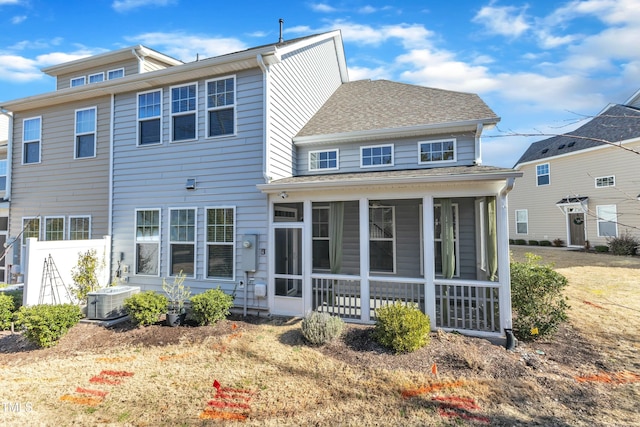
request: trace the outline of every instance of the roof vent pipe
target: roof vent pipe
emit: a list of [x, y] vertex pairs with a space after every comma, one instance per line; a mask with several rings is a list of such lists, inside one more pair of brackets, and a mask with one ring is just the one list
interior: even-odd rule
[[279, 21], [280, 30], [279, 31], [279, 39], [278, 43], [282, 43], [283, 41], [283, 27], [284, 19], [280, 18]]

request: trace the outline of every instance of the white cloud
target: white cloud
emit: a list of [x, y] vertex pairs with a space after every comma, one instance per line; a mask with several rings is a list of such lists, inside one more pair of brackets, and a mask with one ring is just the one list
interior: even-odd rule
[[370, 5], [366, 5], [358, 9], [358, 12], [362, 14], [371, 14], [376, 12], [377, 10], [376, 8]]
[[325, 3], [313, 3], [311, 4], [310, 5], [311, 9], [316, 12], [327, 13], [332, 13], [337, 11], [337, 9]]
[[531, 27], [526, 21], [525, 13], [526, 8], [518, 8], [511, 6], [496, 7], [492, 1], [489, 6], [485, 6], [481, 8], [472, 21], [483, 25], [490, 34], [494, 34], [511, 37], [518, 37]]
[[163, 7], [172, 4], [176, 0], [115, 0], [112, 4], [112, 8], [117, 12], [126, 12], [138, 8], [148, 6], [158, 6]]
[[37, 61], [15, 55], [0, 55], [0, 80], [15, 82], [25, 82], [37, 80], [42, 78], [42, 74], [40, 71], [40, 66]]
[[11, 18], [11, 23], [14, 24], [19, 24], [23, 22], [27, 19], [27, 16], [25, 15], [21, 15], [19, 16], [15, 16]]
[[127, 41], [138, 43], [154, 48], [168, 55], [186, 62], [193, 62], [197, 57], [204, 58], [217, 56], [246, 49], [248, 47], [241, 41], [234, 38], [217, 38], [186, 34], [181, 32], [167, 33], [154, 32], [142, 34], [130, 37], [125, 37]]
[[0, 0], [0, 6], [7, 5], [15, 5], [20, 4], [20, 0]]
[[366, 79], [377, 80], [383, 79], [387, 80], [391, 80], [393, 78], [393, 74], [389, 67], [380, 66], [376, 68], [358, 67], [348, 67], [349, 80], [352, 81], [362, 80]]

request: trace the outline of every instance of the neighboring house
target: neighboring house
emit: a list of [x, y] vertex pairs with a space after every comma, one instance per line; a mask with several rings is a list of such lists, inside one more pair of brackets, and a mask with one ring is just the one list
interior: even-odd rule
[[533, 143], [520, 158], [514, 168], [524, 173], [509, 196], [510, 239], [538, 240], [560, 240], [570, 247], [606, 245], [608, 239], [628, 233], [639, 237], [640, 219], [639, 214], [640, 173], [638, 167], [640, 163], [640, 91], [622, 105], [609, 105], [602, 112], [574, 131]]
[[[144, 289], [161, 290], [161, 278], [184, 273], [194, 294], [217, 286], [236, 296], [236, 305], [247, 311], [300, 316], [312, 310], [323, 310], [360, 323], [375, 320], [375, 309], [396, 300], [414, 303], [431, 316], [432, 326], [496, 336], [511, 328], [511, 317], [506, 197], [519, 171], [481, 165], [480, 136], [500, 120], [477, 95], [382, 81], [349, 82], [340, 32], [334, 31], [183, 64], [140, 46], [52, 67], [47, 72], [58, 76], [58, 91], [6, 103], [3, 107], [15, 113], [13, 195], [11, 211], [11, 236], [16, 236], [26, 224], [26, 233], [41, 239], [82, 237], [70, 221], [83, 215], [92, 235], [112, 235], [112, 275]], [[91, 76], [122, 68], [126, 71], [119, 78], [92, 83]], [[40, 219], [40, 229], [30, 225], [30, 218]], [[150, 70], [143, 65], [151, 61], [161, 69]], [[53, 233], [63, 226], [75, 233]], [[84, 77], [84, 86], [72, 83]], [[140, 64], [129, 72], [129, 63]], [[24, 161], [36, 155], [37, 162]]]

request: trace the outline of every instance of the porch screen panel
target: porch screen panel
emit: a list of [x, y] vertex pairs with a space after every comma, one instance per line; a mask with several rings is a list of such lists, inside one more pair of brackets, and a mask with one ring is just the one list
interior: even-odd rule
[[394, 238], [395, 234], [394, 217], [394, 207], [372, 207], [369, 209], [370, 257], [370, 267], [371, 271], [380, 272], [394, 272], [395, 261]]
[[486, 248], [487, 270], [487, 279], [490, 281], [495, 281], [498, 267], [497, 256], [497, 235], [496, 212], [496, 196], [487, 197], [485, 201], [486, 213], [484, 217], [486, 233]]

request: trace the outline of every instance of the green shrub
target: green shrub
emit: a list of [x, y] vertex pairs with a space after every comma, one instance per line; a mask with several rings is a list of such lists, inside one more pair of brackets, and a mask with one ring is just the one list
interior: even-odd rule
[[233, 305], [233, 296], [227, 294], [219, 288], [215, 289], [210, 289], [202, 293], [191, 298], [191, 307], [194, 319], [201, 325], [208, 325], [213, 324], [223, 319], [230, 314], [230, 309]]
[[606, 245], [595, 245], [594, 248], [595, 251], [599, 253], [605, 253], [609, 252], [609, 247]]
[[539, 241], [535, 240], [529, 240], [528, 243], [529, 245], [534, 246], [539, 246]]
[[18, 310], [22, 305], [23, 297], [23, 290], [10, 290], [12, 291], [8, 291], [2, 292], [6, 295], [9, 295], [13, 300], [14, 308], [14, 312]]
[[608, 244], [611, 251], [614, 255], [635, 255], [637, 247], [640, 245], [640, 241], [632, 236], [626, 232], [619, 236], [607, 239]]
[[25, 329], [25, 337], [31, 342], [41, 347], [49, 347], [55, 345], [61, 337], [67, 333], [69, 329], [78, 323], [82, 317], [81, 310], [79, 306], [72, 304], [50, 305], [43, 304], [28, 307], [22, 306], [18, 311], [16, 315], [16, 322], [18, 326]]
[[0, 292], [0, 330], [5, 330], [10, 329], [13, 318], [13, 313], [15, 309], [14, 299], [9, 295], [5, 294], [4, 292]]
[[137, 293], [125, 299], [124, 304], [126, 310], [133, 322], [141, 326], [151, 325], [157, 322], [161, 314], [167, 312], [168, 306], [168, 300], [166, 296], [152, 291], [147, 291], [145, 292]]
[[526, 240], [522, 239], [516, 239], [515, 242], [516, 245], [525, 245], [527, 244]]
[[306, 340], [315, 345], [322, 345], [340, 336], [344, 328], [344, 321], [340, 318], [336, 316], [332, 316], [327, 313], [314, 311], [308, 314], [302, 321], [301, 327], [302, 329], [302, 333]]
[[511, 271], [512, 304], [514, 315], [513, 322], [514, 332], [518, 338], [524, 341], [546, 336], [554, 333], [561, 322], [566, 321], [569, 307], [562, 293], [568, 282], [566, 278], [553, 270], [550, 265], [539, 265], [540, 257], [527, 252], [525, 262], [511, 262]]
[[563, 247], [565, 244], [564, 240], [560, 239], [561, 238], [557, 238], [552, 241], [554, 247]]
[[430, 340], [430, 318], [425, 314], [414, 304], [406, 305], [399, 301], [394, 303], [380, 308], [376, 310], [376, 322], [373, 334], [375, 340], [384, 346], [393, 350], [397, 353], [410, 352], [414, 351], [428, 344]]
[[515, 243], [515, 240], [513, 239], [509, 239], [509, 244], [511, 245]]
[[552, 242], [548, 240], [541, 240], [539, 243], [540, 247], [541, 246], [549, 247], [552, 246]]

